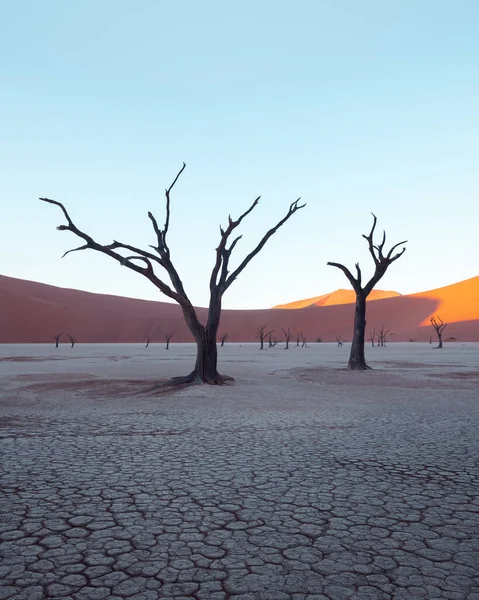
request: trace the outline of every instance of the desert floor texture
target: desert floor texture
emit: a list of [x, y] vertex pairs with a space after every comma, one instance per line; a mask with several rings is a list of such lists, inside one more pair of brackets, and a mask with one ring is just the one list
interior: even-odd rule
[[1, 542], [0, 599], [151, 600], [158, 598], [212, 600], [428, 599], [479, 600], [479, 412], [479, 344], [449, 344], [441, 351], [425, 343], [396, 344], [383, 348], [368, 348], [368, 358], [375, 371], [360, 373], [345, 371], [349, 348], [323, 343], [285, 351], [282, 345], [260, 352], [255, 344], [228, 344], [220, 350], [220, 371], [238, 379], [232, 387], [197, 386], [159, 395], [148, 391], [157, 379], [188, 373], [194, 361], [194, 346], [174, 343], [167, 352], [162, 345], [60, 345], [0, 345]]

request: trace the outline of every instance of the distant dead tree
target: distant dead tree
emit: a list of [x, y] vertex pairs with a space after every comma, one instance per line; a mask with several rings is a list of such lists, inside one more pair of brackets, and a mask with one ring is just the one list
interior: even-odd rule
[[302, 332], [301, 335], [301, 339], [302, 343], [301, 347], [307, 347], [307, 340], [305, 336], [304, 336]]
[[[166, 205], [166, 215], [164, 227], [160, 229], [157, 221], [151, 212], [147, 213], [156, 235], [156, 245], [152, 246], [154, 253], [116, 240], [109, 244], [100, 244], [76, 226], [64, 205], [60, 202], [47, 198], [40, 198], [40, 200], [59, 207], [65, 217], [67, 224], [58, 226], [58, 230], [71, 232], [84, 241], [83, 245], [68, 252], [90, 249], [103, 253], [127, 268], [145, 277], [164, 294], [175, 301], [180, 305], [187, 325], [195, 340], [197, 348], [195, 367], [189, 375], [171, 380], [173, 384], [199, 383], [222, 384], [233, 378], [217, 373], [217, 334], [220, 321], [223, 295], [255, 256], [260, 252], [271, 237], [298, 211], [306, 205], [299, 203], [299, 199], [291, 203], [285, 216], [269, 229], [256, 246], [239, 264], [231, 273], [229, 269], [230, 255], [242, 236], [237, 237], [230, 242], [230, 237], [234, 231], [259, 203], [260, 197], [256, 198], [249, 208], [235, 220], [229, 217], [226, 229], [220, 228], [220, 240], [216, 250], [216, 257], [209, 281], [210, 298], [206, 323], [201, 323], [197, 313], [186, 292], [177, 270], [173, 263], [167, 242], [170, 220], [170, 193], [186, 167], [184, 162], [172, 183], [165, 191]], [[166, 271], [171, 281], [172, 288], [155, 272], [155, 268], [161, 267]]]
[[55, 348], [58, 348], [59, 346], [59, 341], [63, 333], [59, 333], [59, 334], [54, 335], [55, 343]]
[[337, 344], [338, 347], [342, 347], [343, 346], [343, 342], [342, 341], [341, 336], [336, 336], [336, 340]]
[[300, 342], [302, 333], [299, 333], [297, 336], [296, 346], [298, 347], [300, 346]]
[[269, 335], [268, 338], [268, 346], [269, 348], [273, 347], [273, 342], [272, 335]]
[[358, 370], [363, 370], [371, 368], [366, 363], [364, 350], [365, 342], [366, 314], [366, 299], [376, 285], [384, 275], [391, 264], [402, 256], [406, 249], [404, 246], [400, 252], [394, 254], [395, 249], [407, 241], [403, 241], [393, 246], [386, 255], [383, 253], [386, 240], [386, 233], [384, 230], [381, 244], [375, 244], [373, 238], [377, 222], [377, 218], [373, 213], [373, 224], [369, 235], [362, 235], [368, 242], [369, 250], [375, 265], [375, 270], [373, 275], [366, 285], [362, 287], [362, 273], [358, 262], [355, 264], [357, 276], [355, 278], [348, 268], [340, 263], [330, 262], [326, 263], [330, 266], [336, 267], [343, 271], [351, 284], [356, 294], [356, 301], [354, 323], [353, 337], [348, 366], [349, 369]]
[[76, 337], [74, 335], [68, 334], [67, 333], [67, 337], [68, 337], [71, 344], [71, 348], [73, 348], [76, 342]]
[[151, 338], [147, 336], [146, 341], [147, 339], [145, 348], [148, 348], [151, 340]]
[[167, 350], [169, 350], [169, 345], [172, 338], [175, 334], [173, 333], [165, 333], [166, 349]]
[[438, 349], [443, 348], [443, 342], [442, 338], [444, 329], [446, 328], [448, 324], [443, 322], [443, 320], [437, 314], [437, 317], [431, 317], [430, 320], [431, 324], [436, 332], [436, 333], [438, 337], [438, 342], [439, 342], [437, 347]]
[[260, 350], [264, 350], [264, 343], [267, 338], [269, 338], [269, 347], [273, 346], [271, 336], [274, 332], [274, 330], [268, 330], [268, 326], [266, 323], [265, 325], [261, 325], [255, 330], [254, 337], [259, 340], [260, 344]]
[[285, 336], [285, 349], [289, 349], [289, 344], [291, 337], [291, 331], [289, 326], [287, 330], [282, 328], [282, 330]]
[[369, 338], [368, 338], [371, 342], [372, 347], [376, 346], [375, 345], [376, 331], [375, 329], [371, 331], [369, 331]]
[[219, 340], [221, 343], [221, 348], [222, 346], [223, 348], [224, 344], [229, 337], [229, 335], [228, 333], [224, 333], [220, 336]]
[[275, 337], [273, 337], [272, 344], [273, 349], [278, 343], [277, 338]]
[[378, 346], [382, 346], [382, 347], [386, 346], [387, 339], [387, 335], [389, 332], [389, 330], [385, 330], [384, 325], [381, 325], [378, 329], [377, 333], [378, 339]]

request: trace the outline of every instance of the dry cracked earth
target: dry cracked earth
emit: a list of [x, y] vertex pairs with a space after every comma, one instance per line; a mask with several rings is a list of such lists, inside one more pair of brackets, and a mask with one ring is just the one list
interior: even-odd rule
[[163, 397], [96, 397], [78, 388], [74, 394], [7, 383], [2, 403], [1, 542], [0, 599], [153, 600], [157, 598], [211, 600], [269, 600], [416, 599], [479, 600], [478, 389], [458, 382], [444, 389], [406, 386], [355, 385], [353, 379], [331, 383], [272, 372], [258, 380], [246, 379], [229, 388], [191, 388]]

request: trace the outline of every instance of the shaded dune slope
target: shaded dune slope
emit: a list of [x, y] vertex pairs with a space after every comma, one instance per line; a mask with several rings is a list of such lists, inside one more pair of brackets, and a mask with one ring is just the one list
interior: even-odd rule
[[[155, 342], [163, 342], [165, 332], [175, 332], [173, 342], [193, 341], [177, 304], [133, 299], [66, 289], [4, 276], [0, 276], [0, 343], [52, 342], [54, 334], [63, 332], [65, 342], [67, 332], [76, 335], [78, 342], [106, 342], [111, 343], [144, 342], [148, 336]], [[405, 296], [396, 295], [368, 303], [368, 330], [383, 325], [390, 330], [389, 341], [428, 341], [432, 331], [428, 317], [437, 313], [449, 324], [445, 333], [446, 338], [452, 336], [461, 341], [479, 341], [479, 276], [441, 289]], [[320, 337], [324, 342], [334, 340], [339, 335], [345, 340], [351, 339], [354, 308], [352, 304], [326, 304], [321, 306], [313, 305], [298, 309], [223, 310], [220, 332], [229, 332], [231, 342], [254, 341], [255, 328], [262, 324], [268, 324], [280, 341], [283, 336], [281, 328], [291, 327], [292, 338], [302, 331], [310, 342]], [[207, 309], [198, 308], [199, 317], [204, 322]]]

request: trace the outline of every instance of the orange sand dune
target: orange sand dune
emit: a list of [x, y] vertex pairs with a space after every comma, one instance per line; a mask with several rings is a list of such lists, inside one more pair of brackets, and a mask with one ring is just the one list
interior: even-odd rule
[[[331, 293], [316, 297], [278, 305], [272, 307], [278, 309], [298, 309], [313, 305], [318, 306], [327, 306], [332, 305], [347, 304], [355, 302], [355, 292], [351, 289], [339, 289]], [[391, 291], [373, 290], [367, 299], [370, 301], [392, 297], [400, 296], [399, 292]]]
[[[53, 335], [63, 332], [62, 342], [66, 342], [66, 334], [71, 333], [77, 337], [78, 342], [144, 343], [149, 336], [153, 342], [162, 342], [166, 332], [175, 332], [172, 342], [192, 341], [192, 337], [186, 326], [180, 308], [175, 304], [141, 300], [61, 288], [0, 275], [0, 343], [53, 342]], [[367, 330], [371, 330], [381, 325], [390, 330], [389, 341], [427, 341], [432, 332], [429, 322], [430, 315], [438, 314], [449, 324], [444, 337], [454, 336], [459, 341], [479, 341], [479, 276], [475, 278], [432, 291], [405, 296], [395, 295], [368, 303]], [[231, 342], [254, 341], [255, 329], [262, 324], [268, 324], [279, 341], [283, 339], [282, 328], [291, 328], [292, 339], [302, 332], [309, 341], [333, 341], [339, 335], [346, 341], [351, 339], [354, 311], [353, 304], [337, 304], [310, 305], [296, 310], [280, 308], [261, 310], [223, 310], [220, 331], [229, 333]], [[199, 319], [205, 322], [206, 308], [198, 308]]]
[[[454, 323], [464, 321], [473, 321], [479, 318], [479, 277], [476, 277], [454, 284], [427, 292], [423, 292], [411, 295], [410, 297], [417, 298], [434, 298], [438, 303], [435, 311], [445, 322]], [[430, 323], [428, 317], [422, 324], [425, 325]]]

